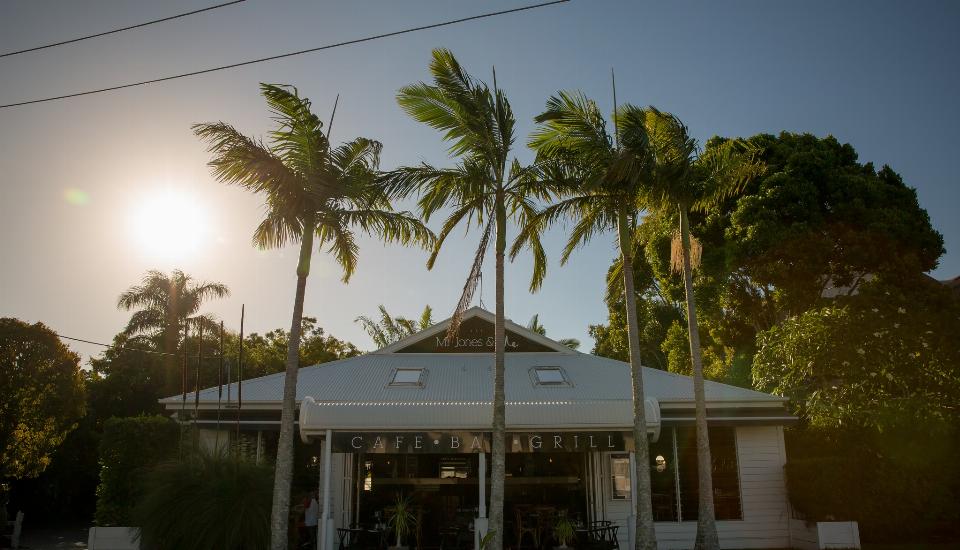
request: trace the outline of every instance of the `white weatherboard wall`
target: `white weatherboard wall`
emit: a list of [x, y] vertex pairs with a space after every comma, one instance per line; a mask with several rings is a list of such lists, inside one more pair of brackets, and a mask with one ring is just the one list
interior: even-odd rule
[[[783, 469], [786, 459], [782, 428], [777, 426], [736, 427], [737, 456], [741, 491], [742, 520], [717, 521], [717, 527], [722, 548], [790, 548], [790, 510], [787, 498]], [[655, 526], [659, 549], [687, 549], [693, 547], [696, 531], [696, 521], [678, 522], [657, 522]], [[609, 482], [609, 458], [605, 454], [602, 467], [603, 489], [607, 519], [620, 525], [619, 534], [621, 549], [629, 546], [627, 522], [630, 511], [630, 501], [611, 500]]]

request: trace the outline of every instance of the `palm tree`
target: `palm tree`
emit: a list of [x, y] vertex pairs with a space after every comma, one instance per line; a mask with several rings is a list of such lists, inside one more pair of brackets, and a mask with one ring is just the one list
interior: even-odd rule
[[695, 548], [709, 550], [719, 549], [713, 498], [712, 469], [707, 420], [701, 350], [693, 283], [693, 271], [699, 262], [701, 247], [690, 231], [689, 213], [693, 210], [703, 210], [740, 192], [747, 182], [763, 172], [763, 164], [755, 160], [756, 152], [748, 143], [741, 140], [721, 140], [705, 150], [700, 149], [695, 139], [690, 136], [687, 127], [674, 115], [650, 107], [636, 112], [637, 122], [643, 125], [643, 141], [648, 149], [648, 155], [654, 159], [648, 177], [642, 181], [643, 197], [648, 208], [663, 215], [677, 214], [679, 227], [673, 238], [671, 254], [671, 269], [682, 274], [684, 282], [688, 333], [692, 363], [696, 415], [696, 432], [699, 480], [698, 525]]
[[214, 282], [195, 282], [193, 278], [180, 270], [174, 270], [169, 275], [157, 270], [149, 270], [140, 284], [130, 287], [119, 296], [117, 303], [117, 308], [127, 311], [135, 310], [131, 316], [124, 331], [125, 336], [146, 336], [168, 354], [165, 358], [166, 389], [173, 390], [177, 361], [175, 353], [180, 340], [181, 331], [188, 323], [213, 322], [209, 315], [195, 316], [206, 300], [228, 297], [230, 293], [226, 285]]
[[627, 317], [632, 386], [637, 498], [635, 549], [656, 549], [656, 537], [653, 516], [645, 406], [633, 270], [635, 236], [642, 207], [640, 182], [645, 178], [649, 162], [640, 134], [643, 128], [632, 114], [635, 108], [628, 105], [613, 114], [621, 122], [615, 125], [613, 137], [608, 131], [606, 121], [595, 103], [580, 92], [561, 92], [547, 101], [546, 110], [535, 119], [540, 125], [531, 136], [529, 144], [536, 152], [542, 178], [549, 183], [559, 200], [540, 211], [521, 232], [510, 253], [515, 255], [525, 243], [527, 238], [564, 219], [572, 220], [573, 227], [561, 257], [561, 264], [566, 263], [575, 249], [587, 243], [598, 233], [615, 231], [618, 237]]
[[356, 230], [389, 242], [429, 244], [434, 236], [416, 217], [406, 212], [395, 212], [377, 178], [381, 143], [365, 138], [358, 138], [332, 149], [329, 142], [329, 127], [324, 134], [322, 121], [311, 111], [311, 102], [290, 86], [261, 84], [261, 91], [278, 126], [269, 134], [269, 143], [243, 135], [231, 125], [221, 122], [193, 125], [194, 133], [207, 143], [213, 159], [209, 164], [218, 180], [264, 196], [267, 214], [253, 234], [253, 243], [260, 248], [278, 248], [292, 242], [300, 245], [296, 290], [287, 353], [280, 432], [275, 473], [271, 526], [271, 549], [286, 549], [293, 459], [293, 427], [304, 294], [315, 240], [332, 255], [343, 269], [343, 281], [348, 282], [356, 267], [359, 252], [355, 237]]
[[[494, 81], [493, 89], [467, 74], [449, 50], [439, 49], [433, 51], [430, 68], [433, 78], [432, 85], [422, 82], [401, 88], [398, 93], [398, 103], [412, 117], [444, 133], [444, 139], [450, 143], [449, 153], [459, 159], [453, 168], [439, 168], [426, 164], [396, 169], [386, 177], [395, 196], [404, 197], [420, 191], [419, 208], [424, 221], [445, 207], [452, 208], [442, 227], [427, 264], [431, 269], [446, 238], [462, 222], [480, 228], [480, 241], [459, 301], [451, 319], [448, 336], [456, 335], [464, 311], [471, 303], [491, 236], [495, 241], [496, 282], [494, 389], [492, 431], [490, 515], [491, 549], [499, 550], [503, 547], [503, 511], [505, 468], [504, 317], [504, 266], [508, 217], [523, 226], [536, 211], [534, 200], [545, 198], [543, 184], [529, 177], [533, 172], [510, 157], [514, 134], [515, 119], [509, 103]], [[531, 289], [539, 288], [547, 259], [535, 233], [527, 240], [534, 256], [534, 269]]]
[[354, 321], [360, 324], [373, 340], [375, 345], [379, 348], [383, 348], [408, 336], [427, 328], [433, 324], [432, 309], [429, 305], [425, 306], [418, 320], [391, 316], [382, 304], [378, 308], [380, 315], [380, 320], [376, 321], [367, 316], [358, 316]]
[[[539, 320], [539, 314], [535, 314], [528, 323], [526, 328], [542, 336], [546, 336], [546, 329]], [[572, 338], [565, 338], [557, 340], [557, 342], [568, 347], [575, 350], [578, 349], [581, 343], [578, 339]]]

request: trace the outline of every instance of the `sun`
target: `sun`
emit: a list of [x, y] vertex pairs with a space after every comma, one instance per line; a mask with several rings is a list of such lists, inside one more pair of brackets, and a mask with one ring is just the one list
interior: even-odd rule
[[209, 228], [208, 216], [202, 204], [196, 196], [175, 189], [166, 189], [142, 195], [131, 209], [131, 235], [135, 244], [147, 258], [159, 260], [182, 260], [195, 256], [206, 242]]

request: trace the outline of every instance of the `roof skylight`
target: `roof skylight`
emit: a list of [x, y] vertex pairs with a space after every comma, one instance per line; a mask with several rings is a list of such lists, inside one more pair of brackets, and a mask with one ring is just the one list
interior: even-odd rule
[[565, 373], [561, 367], [535, 367], [533, 370], [534, 379], [537, 385], [557, 386], [560, 385], [570, 385]]
[[392, 386], [420, 386], [423, 384], [424, 372], [424, 368], [398, 368], [393, 371], [393, 376], [389, 385]]

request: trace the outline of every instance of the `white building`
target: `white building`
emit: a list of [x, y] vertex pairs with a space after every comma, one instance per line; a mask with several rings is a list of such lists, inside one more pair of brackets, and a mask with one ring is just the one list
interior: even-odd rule
[[[483, 529], [489, 491], [488, 470], [493, 387], [493, 314], [475, 307], [467, 312], [455, 342], [444, 339], [448, 320], [376, 352], [301, 369], [297, 389], [302, 463], [329, 463], [332, 468], [316, 468], [327, 507], [327, 550], [337, 547], [338, 535], [361, 536], [362, 532], [335, 531], [361, 525], [374, 529], [398, 496], [411, 497], [420, 521], [416, 534], [422, 546], [469, 546], [474, 524]], [[617, 527], [621, 548], [631, 547], [633, 498], [630, 463], [633, 459], [631, 382], [629, 364], [574, 351], [512, 322], [507, 322], [506, 388], [507, 442], [505, 537], [508, 544], [530, 546], [535, 532], [545, 540], [552, 525], [536, 525], [537, 518], [564, 513], [580, 526], [605, 519]], [[706, 394], [713, 460], [714, 498], [721, 545], [726, 548], [783, 548], [793, 546], [783, 469], [786, 460], [782, 426], [795, 420], [787, 411], [785, 398], [707, 381]], [[693, 386], [691, 378], [645, 367], [643, 374], [650, 445], [650, 461], [656, 531], [660, 548], [692, 548], [696, 529], [697, 487]], [[280, 373], [244, 382], [239, 424], [258, 457], [275, 445], [284, 375]], [[218, 387], [201, 391], [199, 422], [208, 441], [226, 441], [236, 415], [236, 385], [230, 388], [231, 400], [220, 413], [222, 433], [216, 431]], [[183, 404], [179, 396], [161, 400], [170, 412], [178, 411]]]

